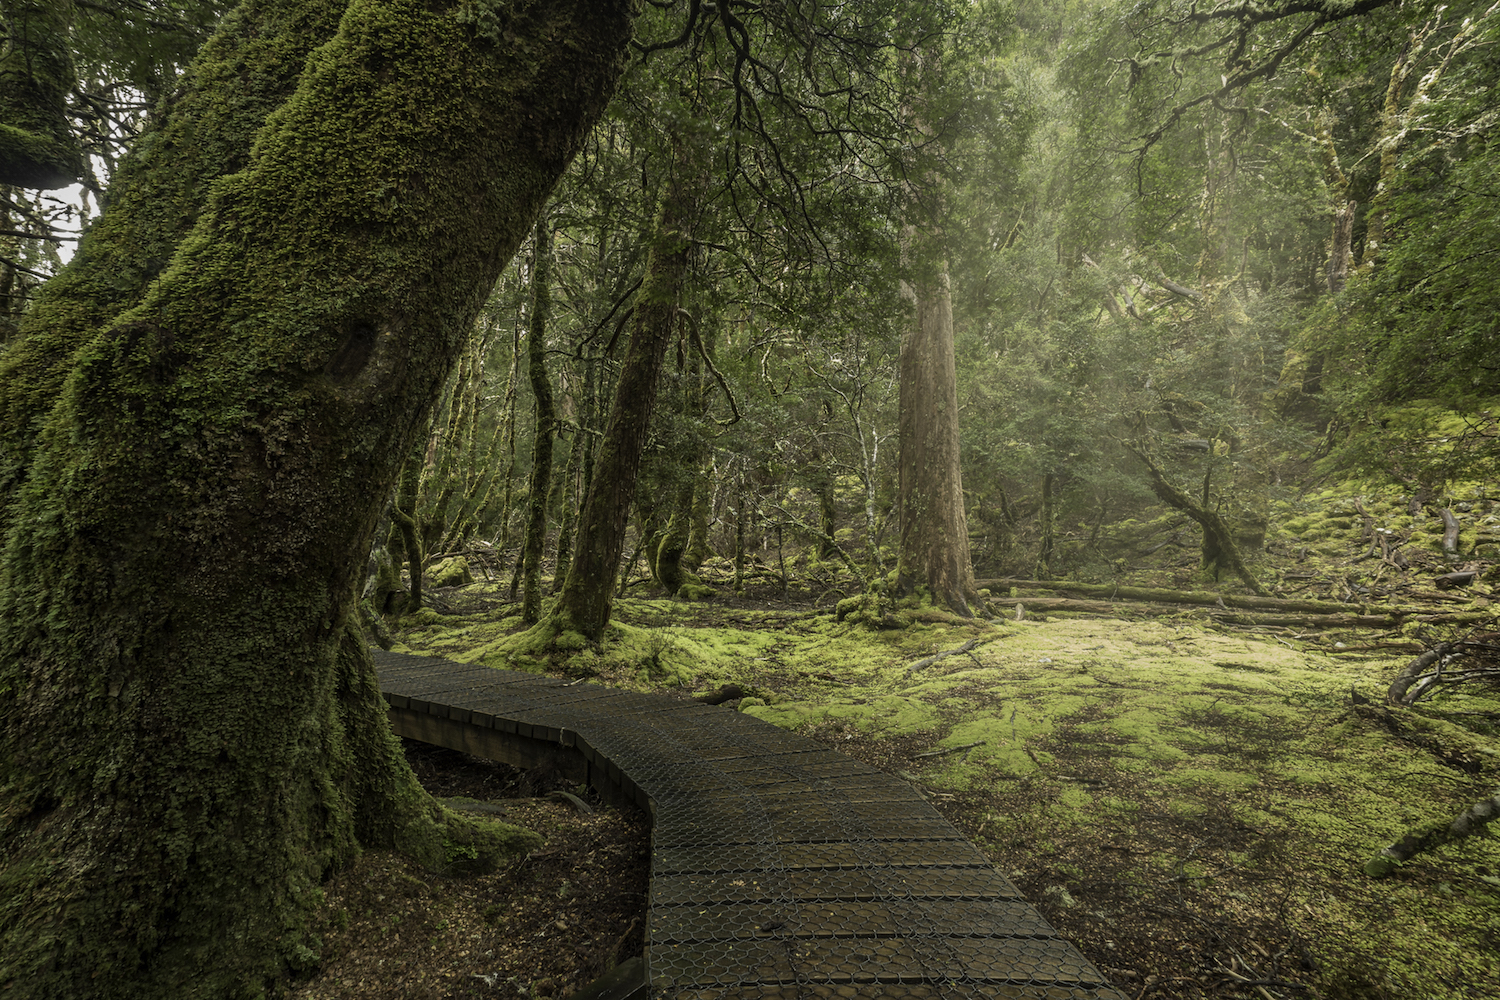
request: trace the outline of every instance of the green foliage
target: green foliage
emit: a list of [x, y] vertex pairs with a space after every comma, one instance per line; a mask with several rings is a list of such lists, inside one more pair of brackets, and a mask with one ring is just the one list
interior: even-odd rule
[[1382, 475], [1410, 486], [1433, 486], [1468, 477], [1493, 477], [1500, 469], [1500, 429], [1494, 404], [1500, 339], [1494, 320], [1500, 300], [1493, 274], [1500, 237], [1500, 174], [1493, 137], [1494, 105], [1480, 96], [1500, 84], [1500, 66], [1480, 54], [1500, 39], [1500, 16], [1491, 13], [1470, 24], [1474, 53], [1464, 47], [1464, 34], [1428, 39], [1433, 60], [1450, 59], [1431, 68], [1419, 84], [1421, 101], [1402, 109], [1386, 142], [1393, 153], [1381, 197], [1384, 240], [1335, 303], [1326, 303], [1301, 330], [1301, 347], [1320, 362], [1326, 402], [1341, 424], [1332, 460], [1339, 465]]

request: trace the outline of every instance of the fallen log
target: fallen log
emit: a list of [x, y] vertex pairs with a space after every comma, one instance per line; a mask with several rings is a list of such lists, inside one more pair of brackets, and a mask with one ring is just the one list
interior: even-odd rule
[[986, 745], [987, 741], [982, 739], [977, 741], [962, 745], [944, 748], [938, 750], [914, 754], [913, 758], [920, 758], [941, 756], [960, 751], [972, 749], [981, 746]]
[[[1231, 611], [1225, 607], [1212, 609], [1174, 606], [1159, 603], [1093, 601], [1067, 598], [1043, 598], [1029, 596], [1023, 600], [1028, 611], [1070, 612], [1113, 617], [1143, 616], [1150, 617], [1166, 617], [1198, 612], [1217, 622], [1235, 625], [1293, 625], [1301, 627], [1390, 629], [1400, 626], [1400, 614], [1363, 615], [1350, 613], [1336, 614], [1284, 614]], [[990, 598], [991, 605], [1013, 607], [1023, 603], [1019, 598]]]
[[[1388, 689], [1387, 700], [1391, 705], [1410, 706], [1439, 685], [1500, 676], [1500, 669], [1493, 665], [1500, 655], [1500, 633], [1489, 632], [1456, 641], [1439, 643], [1412, 659], [1398, 674]], [[1465, 657], [1488, 658], [1477, 667], [1445, 672], [1445, 668], [1453, 661]]]
[[1456, 817], [1451, 823], [1440, 823], [1411, 833], [1377, 853], [1364, 866], [1365, 874], [1375, 878], [1383, 877], [1417, 854], [1457, 841], [1481, 832], [1488, 823], [1500, 814], [1500, 790], [1495, 794], [1474, 804]]
[[1136, 601], [1221, 606], [1234, 608], [1279, 610], [1293, 612], [1340, 614], [1352, 611], [1369, 612], [1370, 607], [1332, 602], [1193, 591], [1179, 591], [1162, 588], [1127, 587], [1109, 584], [1089, 584], [1070, 581], [1045, 581], [1002, 578], [976, 581], [976, 586], [996, 592], [1014, 588], [1027, 590], [1044, 589]]

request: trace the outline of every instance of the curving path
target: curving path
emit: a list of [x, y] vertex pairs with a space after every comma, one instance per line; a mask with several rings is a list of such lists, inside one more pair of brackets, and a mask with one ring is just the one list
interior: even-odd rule
[[673, 1000], [736, 1000], [754, 998], [888, 997], [1014, 1000], [1125, 1000], [1071, 944], [1061, 938], [1002, 875], [907, 783], [800, 736], [731, 710], [525, 673], [373, 650], [380, 680], [397, 734], [529, 766], [552, 766], [597, 788], [609, 799], [636, 801], [652, 815], [652, 862], [645, 964], [650, 996]]

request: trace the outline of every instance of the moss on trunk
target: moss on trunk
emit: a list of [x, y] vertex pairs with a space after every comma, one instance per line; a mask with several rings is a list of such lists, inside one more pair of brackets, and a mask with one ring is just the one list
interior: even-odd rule
[[[357, 584], [380, 509], [467, 335], [475, 311], [613, 90], [630, 32], [630, 4], [581, 1], [525, 6], [354, 0], [308, 62], [295, 92], [266, 119], [243, 170], [217, 176], [192, 228], [149, 224], [152, 212], [194, 216], [173, 172], [184, 147], [162, 145], [170, 126], [143, 143], [133, 197], [112, 204], [101, 233], [150, 230], [167, 259], [139, 261], [142, 283], [111, 293], [131, 241], [86, 243], [15, 364], [42, 374], [21, 393], [6, 388], [6, 528], [0, 612], [0, 983], [11, 997], [254, 997], [317, 957], [304, 923], [320, 880], [364, 843], [398, 846], [433, 864], [489, 857], [521, 842], [436, 809], [395, 754], [362, 641], [350, 626]], [[193, 73], [199, 107], [236, 106], [246, 66], [214, 62], [253, 43], [219, 38]], [[309, 42], [259, 34], [274, 68]]]
[[703, 179], [685, 144], [675, 150], [676, 171], [663, 196], [658, 225], [649, 256], [646, 277], [636, 300], [629, 346], [574, 541], [574, 556], [552, 621], [545, 627], [559, 633], [575, 632], [597, 643], [609, 621], [616, 575], [666, 351], [676, 323], [681, 293], [686, 279], [691, 233]]
[[68, 41], [74, 10], [73, 0], [6, 0], [0, 7], [5, 34], [0, 50], [0, 184], [47, 189], [65, 187], [82, 176], [82, 153], [67, 117], [66, 102], [76, 78]]
[[552, 231], [544, 212], [535, 227], [531, 307], [528, 332], [528, 372], [534, 399], [533, 463], [528, 482], [528, 522], [523, 548], [523, 623], [534, 624], [540, 619], [542, 598], [540, 572], [546, 534], [553, 459], [553, 441], [556, 418], [552, 387], [546, 366], [545, 337], [551, 309], [550, 289], [552, 248]]

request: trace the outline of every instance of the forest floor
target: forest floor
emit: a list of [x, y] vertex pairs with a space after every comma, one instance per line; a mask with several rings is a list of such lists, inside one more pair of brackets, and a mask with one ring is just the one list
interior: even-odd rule
[[[1462, 548], [1477, 557], [1475, 581], [1458, 591], [1437, 593], [1432, 578], [1453, 568], [1441, 552], [1437, 519], [1406, 516], [1397, 502], [1322, 500], [1283, 520], [1257, 570], [1278, 592], [1341, 602], [1369, 616], [1393, 605], [1464, 616], [1467, 624], [1413, 622], [1392, 628], [1265, 615], [1261, 625], [1216, 607], [1122, 605], [1114, 616], [1028, 612], [1021, 622], [996, 593], [992, 619], [971, 623], [927, 608], [898, 609], [882, 629], [834, 621], [829, 597], [789, 600], [763, 578], [742, 596], [699, 604], [627, 597], [604, 648], [566, 667], [612, 685], [699, 697], [733, 683], [744, 692], [736, 708], [803, 733], [911, 782], [1006, 874], [1057, 928], [1134, 1000], [1186, 998], [1500, 999], [1500, 838], [1479, 836], [1415, 858], [1381, 881], [1362, 874], [1369, 856], [1416, 827], [1450, 818], [1500, 787], [1500, 687], [1447, 685], [1412, 709], [1386, 706], [1385, 687], [1418, 650], [1490, 615], [1500, 504], [1469, 504]], [[297, 998], [562, 998], [641, 949], [650, 831], [642, 814], [597, 807], [590, 815], [549, 797], [555, 780], [412, 744], [409, 757], [433, 794], [495, 801], [507, 820], [543, 832], [548, 845], [491, 876], [459, 879], [422, 871], [391, 855], [370, 854], [327, 886], [325, 964]], [[407, 620], [396, 647], [504, 666], [529, 666], [513, 605], [482, 584], [438, 595], [448, 610]], [[1134, 560], [1129, 583], [1202, 589], [1190, 550]], [[1401, 538], [1402, 559], [1369, 559], [1371, 521]], [[920, 659], [972, 639], [974, 649], [913, 668]]]

